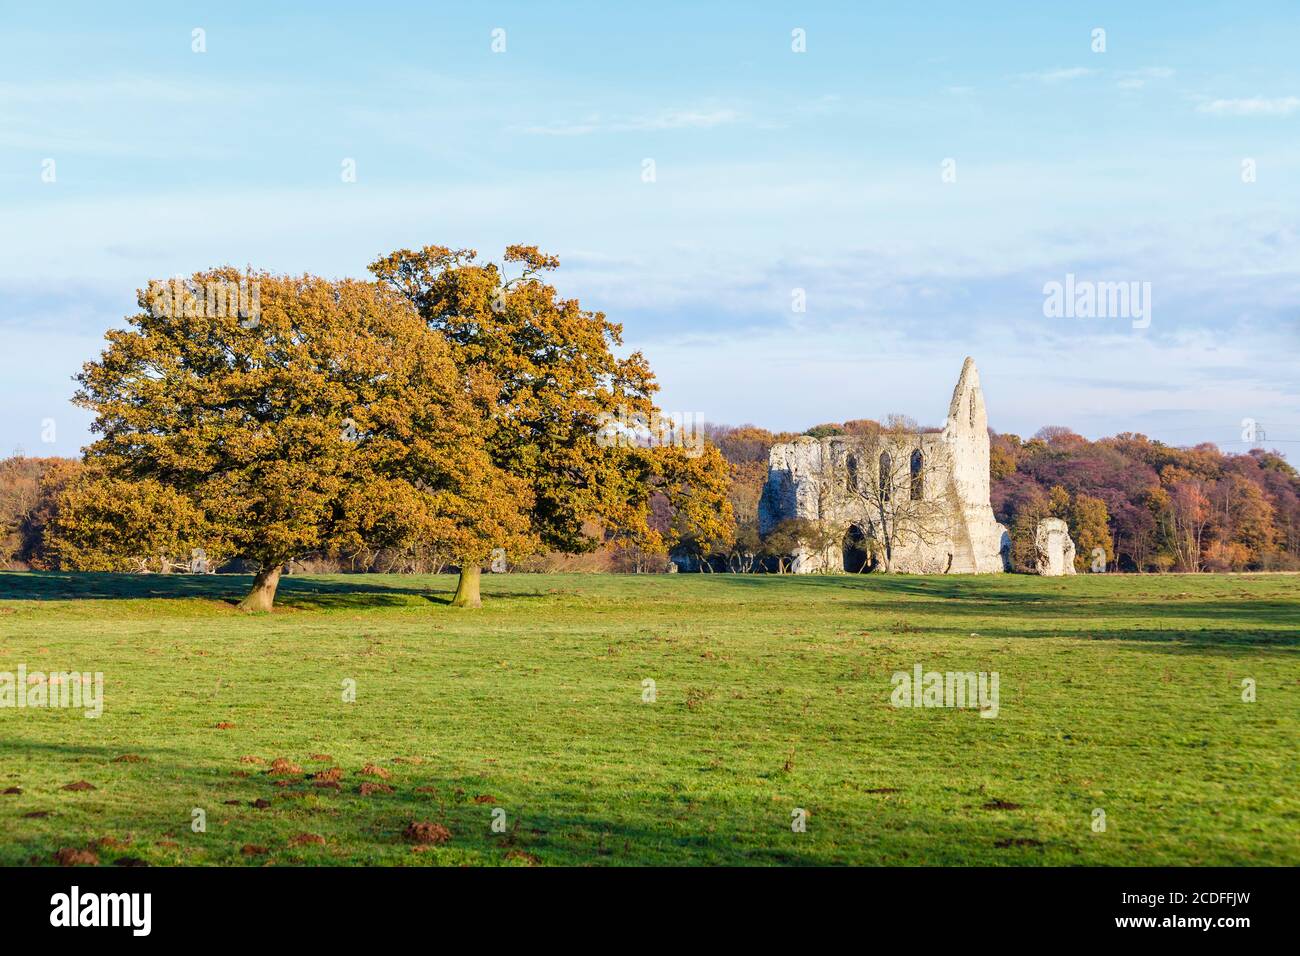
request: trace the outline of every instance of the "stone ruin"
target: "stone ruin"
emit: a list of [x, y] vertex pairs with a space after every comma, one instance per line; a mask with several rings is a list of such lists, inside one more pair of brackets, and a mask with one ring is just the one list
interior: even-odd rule
[[759, 505], [759, 528], [765, 535], [794, 518], [806, 532], [791, 554], [791, 570], [798, 573], [887, 569], [910, 573], [997, 573], [1009, 570], [1010, 538], [1006, 528], [996, 521], [990, 502], [990, 445], [986, 409], [975, 363], [969, 356], [964, 362], [943, 430], [908, 432], [884, 429], [874, 437], [838, 436], [816, 438], [805, 435], [770, 450], [768, 475]]
[[1075, 575], [1076, 571], [1074, 562], [1076, 551], [1075, 546], [1069, 535], [1067, 523], [1061, 518], [1050, 517], [1039, 520], [1035, 536], [1035, 567], [1038, 574], [1046, 576]]

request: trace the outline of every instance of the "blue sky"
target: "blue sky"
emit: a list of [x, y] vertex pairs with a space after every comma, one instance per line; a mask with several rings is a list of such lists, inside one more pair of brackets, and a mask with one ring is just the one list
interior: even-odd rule
[[[994, 429], [1028, 435], [1044, 424], [1066, 424], [1091, 437], [1134, 429], [1180, 445], [1210, 440], [1240, 451], [1242, 418], [1256, 419], [1279, 450], [1300, 448], [1300, 11], [1293, 2], [1093, 4], [848, 3], [562, 4], [133, 4], [127, 13], [101, 4], [6, 5], [0, 33], [0, 453], [73, 454], [87, 440], [89, 416], [69, 405], [72, 376], [134, 305], [134, 290], [148, 281], [223, 263], [356, 276], [381, 252], [429, 243], [474, 247], [496, 257], [508, 242], [529, 242], [561, 256], [557, 285], [624, 324], [627, 343], [646, 352], [663, 385], [664, 409], [782, 429], [897, 412], [939, 423], [964, 355], [978, 360]], [[1070, 273], [1085, 281], [1150, 282], [1152, 322], [1045, 317], [1043, 286]], [[792, 30], [806, 31], [806, 53], [792, 51]], [[493, 30], [505, 30], [505, 52], [493, 52]], [[1105, 29], [1105, 52], [1093, 52], [1095, 28]], [[192, 51], [194, 29], [202, 29], [207, 52]], [[351, 159], [357, 181], [343, 182], [342, 163]], [[806, 296], [806, 312], [792, 311], [796, 288]], [[643, 182], [644, 160], [654, 160], [655, 182]]]

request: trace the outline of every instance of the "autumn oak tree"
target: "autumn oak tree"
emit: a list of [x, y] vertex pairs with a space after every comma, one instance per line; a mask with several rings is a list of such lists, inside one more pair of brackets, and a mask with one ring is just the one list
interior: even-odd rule
[[[362, 281], [282, 276], [223, 268], [197, 274], [164, 297], [155, 283], [138, 294], [140, 310], [123, 330], [110, 331], [102, 358], [84, 366], [75, 402], [97, 413], [86, 461], [94, 482], [69, 490], [54, 536], [74, 565], [101, 567], [113, 560], [101, 552], [132, 544], [100, 533], [126, 503], [123, 481], [149, 492], [134, 502], [136, 513], [154, 498], [168, 518], [162, 547], [199, 543], [211, 558], [242, 557], [257, 565], [253, 587], [240, 605], [247, 610], [270, 610], [283, 564], [304, 552], [350, 553], [366, 546], [405, 546], [417, 540], [464, 553], [515, 545], [528, 531], [529, 484], [496, 467], [479, 413], [492, 396], [462, 377], [447, 341], [386, 286]], [[213, 306], [205, 290], [229, 288], [240, 282], [256, 284], [261, 312], [253, 317]]]
[[53, 511], [44, 535], [45, 559], [64, 570], [111, 572], [168, 572], [202, 550], [207, 536], [204, 516], [188, 497], [153, 479], [129, 480], [110, 477], [91, 467], [53, 496]]
[[[495, 467], [520, 484], [516, 511], [529, 522], [522, 549], [582, 553], [601, 543], [592, 528], [631, 540], [647, 550], [664, 549], [663, 533], [650, 526], [651, 501], [657, 494], [666, 497], [673, 514], [674, 531], [706, 544], [723, 544], [732, 527], [725, 462], [712, 444], [695, 451], [671, 444], [607, 440], [609, 420], [653, 420], [657, 413], [651, 398], [658, 387], [641, 353], [618, 359], [612, 350], [622, 344], [620, 326], [558, 294], [544, 276], [559, 265], [558, 259], [531, 246], [514, 245], [506, 249], [502, 265], [479, 261], [474, 251], [429, 245], [417, 251], [402, 249], [376, 261], [369, 268], [384, 286], [402, 295], [433, 329], [448, 339], [464, 386], [477, 407], [466, 419], [474, 423]], [[472, 607], [480, 605], [480, 572], [491, 551], [489, 540], [467, 541], [456, 557], [461, 572], [453, 604]]]

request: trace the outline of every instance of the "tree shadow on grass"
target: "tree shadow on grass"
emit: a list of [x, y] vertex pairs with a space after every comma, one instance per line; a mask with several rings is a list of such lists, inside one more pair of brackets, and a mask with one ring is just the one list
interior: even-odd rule
[[[820, 861], [774, 839], [768, 848], [743, 839], [743, 830], [760, 822], [736, 820], [737, 832], [710, 833], [717, 820], [734, 819], [734, 813], [701, 813], [695, 827], [684, 830], [625, 818], [619, 813], [575, 806], [575, 796], [473, 775], [440, 775], [423, 767], [376, 760], [391, 776], [361, 775], [355, 761], [310, 762], [305, 754], [289, 755], [302, 766], [277, 777], [265, 766], [229, 761], [229, 766], [197, 766], [160, 747], [138, 750], [149, 762], [113, 764], [121, 749], [8, 739], [0, 747], [0, 752], [15, 756], [43, 752], [66, 762], [66, 768], [45, 768], [46, 780], [19, 777], [24, 793], [0, 805], [0, 825], [9, 851], [24, 863], [53, 864], [56, 849], [95, 847], [105, 865], [122, 858], [142, 858], [153, 865], [374, 864], [394, 865], [463, 864], [639, 865], [702, 862], [725, 865], [806, 865]], [[411, 823], [436, 823], [450, 831], [450, 841], [419, 854], [407, 828]], [[113, 794], [141, 784], [130, 779], [138, 774], [159, 790], [159, 799], [117, 803]], [[91, 781], [96, 791], [73, 798], [52, 793], [67, 778]], [[310, 775], [335, 765], [344, 771], [336, 786], [318, 787]], [[656, 806], [660, 796], [648, 791], [633, 795], [620, 790], [619, 800], [633, 809], [640, 798]], [[190, 827], [194, 807], [205, 811], [207, 829], [195, 835]], [[296, 844], [294, 838], [308, 832], [325, 837], [325, 845]], [[504, 832], [491, 828], [495, 809], [504, 813]], [[379, 789], [367, 795], [361, 792], [363, 783]]]
[[[236, 605], [252, 585], [252, 575], [128, 574], [88, 572], [0, 572], [0, 601], [138, 600], [149, 599], [204, 599]], [[381, 582], [378, 575], [367, 574], [354, 576], [288, 576], [281, 578], [276, 597], [277, 609], [328, 610], [437, 605], [450, 605], [456, 582], [455, 576], [396, 577]], [[493, 602], [531, 599], [544, 596], [540, 590], [497, 593], [487, 590], [485, 597]]]
[[[831, 590], [849, 591], [849, 595], [837, 595], [836, 608], [860, 609], [897, 622], [901, 632], [949, 633], [963, 637], [973, 632], [984, 638], [1027, 638], [1050, 637], [1161, 642], [1185, 641], [1193, 645], [1300, 646], [1300, 601], [1254, 599], [1233, 594], [1198, 596], [1196, 600], [1135, 598], [1112, 594], [1010, 589], [992, 586], [992, 581], [888, 577], [880, 576], [861, 580], [845, 576], [809, 576], [797, 585], [819, 594]], [[747, 587], [759, 583], [755, 578], [736, 578], [732, 582]], [[962, 626], [947, 625], [954, 618], [971, 622]]]
[[1131, 643], [1140, 649], [1172, 654], [1203, 654], [1207, 651], [1254, 658], [1264, 655], [1295, 661], [1294, 648], [1300, 647], [1300, 634], [1277, 631], [1243, 631], [1183, 628], [1135, 627], [1115, 628], [1098, 621], [1089, 627], [1074, 620], [1063, 621], [1071, 626], [1051, 625], [1040, 630], [1027, 629], [1022, 622], [1003, 623], [985, 618], [978, 623], [973, 631], [970, 627], [936, 626], [921, 620], [908, 630], [895, 630], [888, 626], [873, 629], [872, 633], [892, 637], [897, 636], [921, 639], [938, 636], [952, 639], [1013, 640], [1017, 641], [1051, 639]]
[[[970, 605], [1002, 605], [1031, 610], [1059, 608], [1071, 604], [1123, 608], [1146, 596], [1136, 592], [1143, 584], [1172, 586], [1176, 582], [1185, 582], [1189, 588], [1206, 583], [1229, 587], [1228, 579], [1211, 575], [1176, 575], [1162, 576], [1106, 575], [1047, 578], [1019, 574], [957, 575], [820, 574], [816, 575], [732, 575], [702, 576], [705, 580], [753, 588], [769, 586], [765, 582], [781, 581], [787, 586], [815, 592], [839, 591], [868, 596], [940, 599]], [[1183, 598], [1192, 596], [1222, 606], [1238, 607], [1248, 602], [1291, 609], [1293, 623], [1300, 623], [1300, 591], [1295, 601], [1259, 601], [1256, 596], [1204, 591], [1196, 595], [1171, 593], [1158, 596], [1160, 607], [1194, 607]], [[1103, 583], [1101, 579], [1125, 584], [1122, 590], [1093, 589]]]
[[75, 744], [64, 742], [57, 742], [29, 740], [20, 740], [8, 737], [0, 737], [0, 757], [7, 755], [12, 756], [37, 751], [50, 752], [63, 757], [76, 758], [98, 758], [106, 760], [114, 760], [124, 754], [132, 754], [150, 759], [176, 753], [174, 749], [149, 746], [137, 746], [122, 744], [111, 746]]
[[[291, 754], [303, 764], [302, 772], [274, 778], [265, 767], [231, 762], [230, 768], [170, 762], [155, 750], [150, 764], [115, 765], [116, 775], [101, 772], [81, 758], [109, 755], [107, 748], [54, 746], [12, 741], [9, 748], [65, 751], [75, 762], [60, 777], [91, 780], [99, 790], [71, 805], [30, 782], [21, 803], [0, 804], [9, 855], [22, 863], [51, 864], [57, 848], [95, 846], [104, 865], [135, 857], [153, 865], [447, 865], [674, 866], [945, 865], [1036, 865], [1076, 861], [1078, 848], [1042, 832], [1033, 806], [1013, 817], [982, 814], [979, 794], [962, 795], [945, 811], [909, 804], [889, 808], [886, 824], [870, 807], [854, 807], [847, 818], [835, 817], [835, 845], [800, 845], [811, 838], [791, 833], [786, 806], [769, 806], [765, 795], [755, 794], [739, 807], [734, 799], [673, 801], [654, 789], [617, 790], [618, 807], [606, 807], [590, 792], [559, 791], [477, 774], [437, 774], [424, 767], [377, 761], [392, 774], [388, 779], [360, 775], [354, 761], [344, 761], [337, 788], [318, 788], [308, 775], [331, 766]], [[158, 800], [114, 804], [113, 792], [131, 786], [130, 776], [137, 772], [165, 785]], [[445, 844], [421, 846], [407, 832], [411, 823], [436, 823], [450, 834]], [[207, 830], [196, 834], [189, 827], [194, 807], [205, 811]], [[50, 810], [48, 818], [7, 819], [13, 813]], [[362, 783], [392, 788], [392, 792], [361, 793]], [[301, 834], [319, 834], [324, 845], [296, 841]], [[494, 811], [502, 814], [504, 830], [493, 830]]]

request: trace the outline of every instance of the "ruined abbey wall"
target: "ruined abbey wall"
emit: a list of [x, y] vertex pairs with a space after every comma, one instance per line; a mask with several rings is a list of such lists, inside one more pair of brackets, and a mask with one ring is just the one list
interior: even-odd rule
[[1008, 569], [1009, 537], [1005, 528], [996, 521], [990, 503], [988, 419], [975, 363], [967, 357], [952, 398], [944, 428], [938, 432], [893, 433], [886, 431], [874, 438], [843, 436], [816, 438], [805, 436], [771, 448], [768, 475], [759, 508], [760, 532], [767, 534], [790, 519], [804, 519], [814, 544], [794, 548], [792, 569], [797, 573], [883, 568], [912, 573], [995, 573]]

